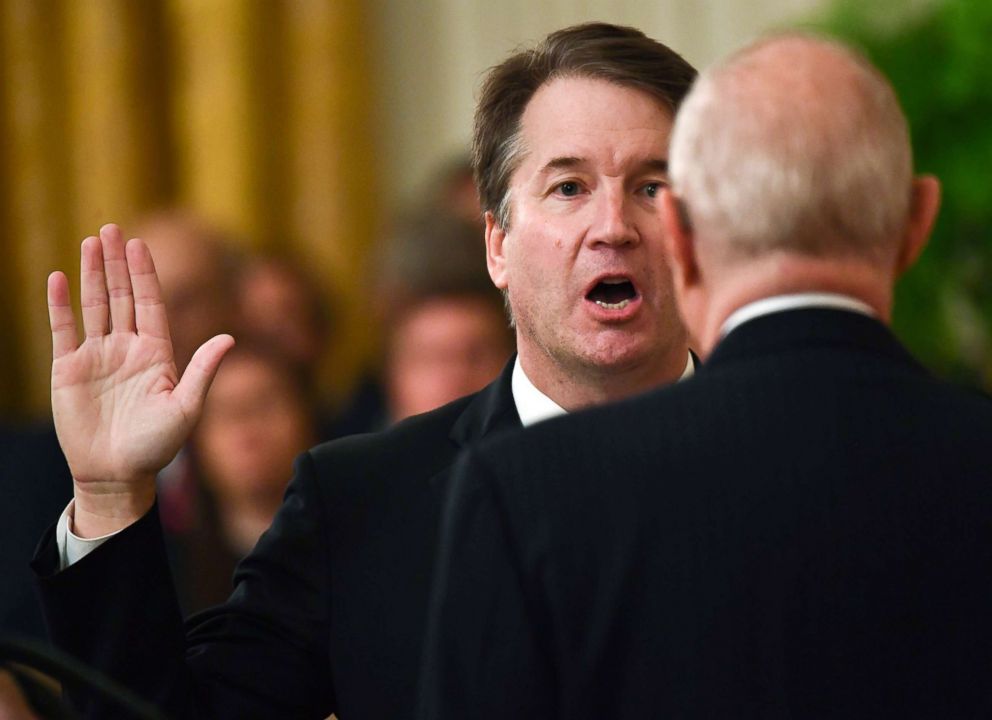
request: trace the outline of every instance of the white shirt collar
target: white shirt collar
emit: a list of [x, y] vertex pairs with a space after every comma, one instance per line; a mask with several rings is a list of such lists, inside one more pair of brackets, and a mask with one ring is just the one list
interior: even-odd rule
[[515, 360], [511, 381], [511, 389], [513, 397], [522, 425], [526, 427], [543, 420], [565, 414], [567, 411], [539, 390], [533, 384], [524, 372], [518, 355]]
[[724, 321], [721, 331], [722, 338], [742, 324], [757, 317], [778, 312], [802, 308], [830, 308], [846, 310], [876, 317], [875, 311], [868, 305], [862, 301], [846, 295], [822, 292], [810, 292], [774, 296], [755, 301], [739, 308]]
[[[511, 379], [511, 389], [513, 398], [522, 424], [525, 428], [537, 422], [568, 413], [567, 411], [538, 389], [527, 376], [523, 369], [518, 355], [515, 361]], [[693, 375], [694, 371], [694, 364], [690, 353], [687, 358], [686, 366], [679, 380], [683, 380]]]

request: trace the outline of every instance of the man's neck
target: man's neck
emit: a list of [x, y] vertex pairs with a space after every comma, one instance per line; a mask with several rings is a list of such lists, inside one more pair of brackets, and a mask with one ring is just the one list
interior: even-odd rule
[[819, 292], [805, 292], [772, 296], [749, 303], [737, 309], [726, 319], [721, 329], [721, 336], [724, 337], [740, 325], [758, 317], [779, 312], [801, 309], [816, 308], [827, 308], [863, 314], [872, 317], [876, 316], [873, 308], [860, 300], [844, 294]]
[[532, 384], [555, 403], [570, 412], [589, 407], [618, 401], [676, 381], [683, 376], [689, 356], [687, 344], [679, 344], [654, 361], [642, 363], [623, 368], [578, 366], [564, 367], [539, 350], [536, 358], [522, 347], [519, 352], [519, 359], [523, 370]]
[[804, 293], [827, 293], [852, 298], [864, 304], [884, 323], [890, 323], [892, 300], [892, 279], [886, 284], [880, 276], [880, 271], [861, 262], [849, 262], [812, 260], [791, 256], [781, 256], [750, 264], [734, 271], [734, 279], [727, 282], [712, 282], [721, 289], [710, 298], [699, 337], [699, 348], [705, 358], [720, 339], [726, 321], [736, 310], [766, 298]]

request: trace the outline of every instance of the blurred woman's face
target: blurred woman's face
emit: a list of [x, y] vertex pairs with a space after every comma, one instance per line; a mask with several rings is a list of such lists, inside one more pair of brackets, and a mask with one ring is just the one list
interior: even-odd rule
[[204, 481], [220, 499], [255, 497], [262, 500], [281, 495], [291, 474], [293, 458], [312, 444], [313, 436], [309, 418], [289, 379], [282, 376], [280, 369], [259, 358], [248, 356], [234, 356], [223, 362], [209, 392], [201, 421], [196, 432], [196, 445], [204, 472]]

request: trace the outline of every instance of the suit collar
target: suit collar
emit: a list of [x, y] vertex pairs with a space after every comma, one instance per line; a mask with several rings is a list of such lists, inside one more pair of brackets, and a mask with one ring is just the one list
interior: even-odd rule
[[480, 391], [474, 396], [453, 425], [449, 436], [453, 442], [462, 447], [469, 445], [494, 432], [504, 430], [521, 428], [521, 423], [512, 395], [511, 381], [515, 355], [509, 361], [500, 374], [498, 378]]
[[825, 292], [800, 292], [765, 297], [742, 306], [728, 316], [721, 329], [721, 336], [725, 336], [735, 328], [751, 319], [777, 312], [818, 307], [848, 310], [877, 318], [875, 310], [861, 299], [844, 294]]
[[[521, 428], [522, 424], [517, 410], [512, 391], [512, 375], [516, 360], [516, 354], [508, 362], [497, 379], [477, 393], [470, 401], [453, 425], [449, 435], [450, 439], [460, 447], [465, 447], [494, 432]], [[698, 356], [690, 349], [690, 354], [694, 368], [697, 372], [703, 366]]]
[[778, 312], [749, 320], [731, 331], [716, 347], [703, 367], [710, 368], [741, 359], [751, 359], [762, 355], [783, 354], [800, 348], [817, 347], [831, 347], [863, 350], [917, 368], [922, 372], [926, 372], [893, 335], [890, 329], [878, 320], [859, 313], [833, 308], [806, 308]]

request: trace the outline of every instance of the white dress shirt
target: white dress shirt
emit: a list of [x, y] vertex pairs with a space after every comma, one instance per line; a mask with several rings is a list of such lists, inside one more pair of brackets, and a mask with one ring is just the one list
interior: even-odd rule
[[[537, 422], [561, 415], [568, 412], [538, 389], [527, 376], [523, 369], [518, 355], [515, 361], [511, 379], [511, 388], [513, 397], [522, 425], [527, 428]], [[686, 379], [694, 373], [694, 364], [691, 353], [687, 357], [686, 365], [678, 381]]]

